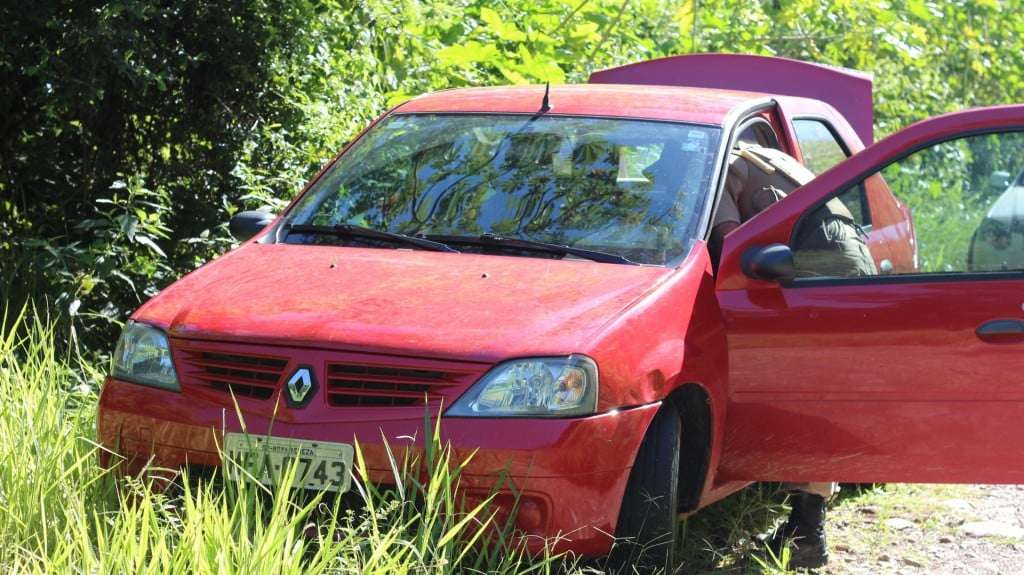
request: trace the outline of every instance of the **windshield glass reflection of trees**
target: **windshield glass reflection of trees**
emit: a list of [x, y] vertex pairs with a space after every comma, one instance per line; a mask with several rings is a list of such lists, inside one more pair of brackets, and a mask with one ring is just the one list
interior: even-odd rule
[[[398, 115], [372, 129], [316, 183], [290, 214], [288, 223], [322, 225], [351, 224], [406, 234], [476, 236], [487, 233], [615, 253], [641, 263], [662, 264], [685, 255], [695, 237], [711, 176], [719, 135], [718, 128], [670, 123], [575, 117], [472, 115]], [[288, 243], [337, 242], [338, 238], [291, 233]]]

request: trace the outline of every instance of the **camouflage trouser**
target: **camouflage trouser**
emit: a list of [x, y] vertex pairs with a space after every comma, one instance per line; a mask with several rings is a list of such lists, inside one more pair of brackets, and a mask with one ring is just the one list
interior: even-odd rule
[[853, 222], [838, 216], [815, 213], [812, 218], [802, 226], [800, 235], [793, 247], [794, 266], [798, 277], [836, 277], [840, 278], [877, 275], [877, 270], [862, 233]]
[[838, 483], [833, 482], [815, 483], [806, 482], [808, 483], [782, 483], [781, 490], [789, 492], [801, 492], [821, 496], [827, 499], [839, 490]]

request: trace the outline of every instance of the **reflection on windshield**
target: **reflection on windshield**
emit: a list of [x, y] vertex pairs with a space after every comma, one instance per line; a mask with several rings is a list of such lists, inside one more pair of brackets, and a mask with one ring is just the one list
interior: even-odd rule
[[[385, 121], [369, 132], [311, 188], [288, 217], [289, 223], [321, 225], [351, 224], [406, 234], [474, 236], [490, 233], [613, 253], [641, 263], [663, 264], [684, 255], [694, 238], [709, 183], [719, 136], [718, 128], [657, 122], [550, 116], [445, 115], [397, 115]], [[308, 243], [313, 239], [292, 233], [286, 241]]]

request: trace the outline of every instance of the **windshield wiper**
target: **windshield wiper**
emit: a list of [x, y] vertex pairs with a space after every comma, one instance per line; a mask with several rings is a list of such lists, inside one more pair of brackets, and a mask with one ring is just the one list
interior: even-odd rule
[[345, 238], [358, 238], [371, 239], [416, 247], [427, 250], [445, 252], [458, 253], [458, 250], [438, 241], [398, 233], [379, 230], [351, 224], [340, 224], [331, 226], [302, 224], [292, 224], [287, 227], [289, 233], [317, 234], [322, 235], [332, 235]]
[[603, 263], [612, 263], [632, 265], [639, 265], [639, 264], [619, 255], [593, 250], [520, 238], [508, 237], [490, 233], [485, 233], [477, 236], [427, 235], [422, 237], [446, 244], [453, 244], [478, 245], [483, 247], [516, 249], [565, 255], [570, 255]]

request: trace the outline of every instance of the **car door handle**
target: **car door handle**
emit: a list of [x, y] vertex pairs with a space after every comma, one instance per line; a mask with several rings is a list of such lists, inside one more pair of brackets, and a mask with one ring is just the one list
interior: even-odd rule
[[1013, 319], [997, 319], [986, 322], [976, 329], [976, 336], [983, 341], [991, 343], [1007, 343], [1020, 342], [1024, 341], [1024, 321]]

